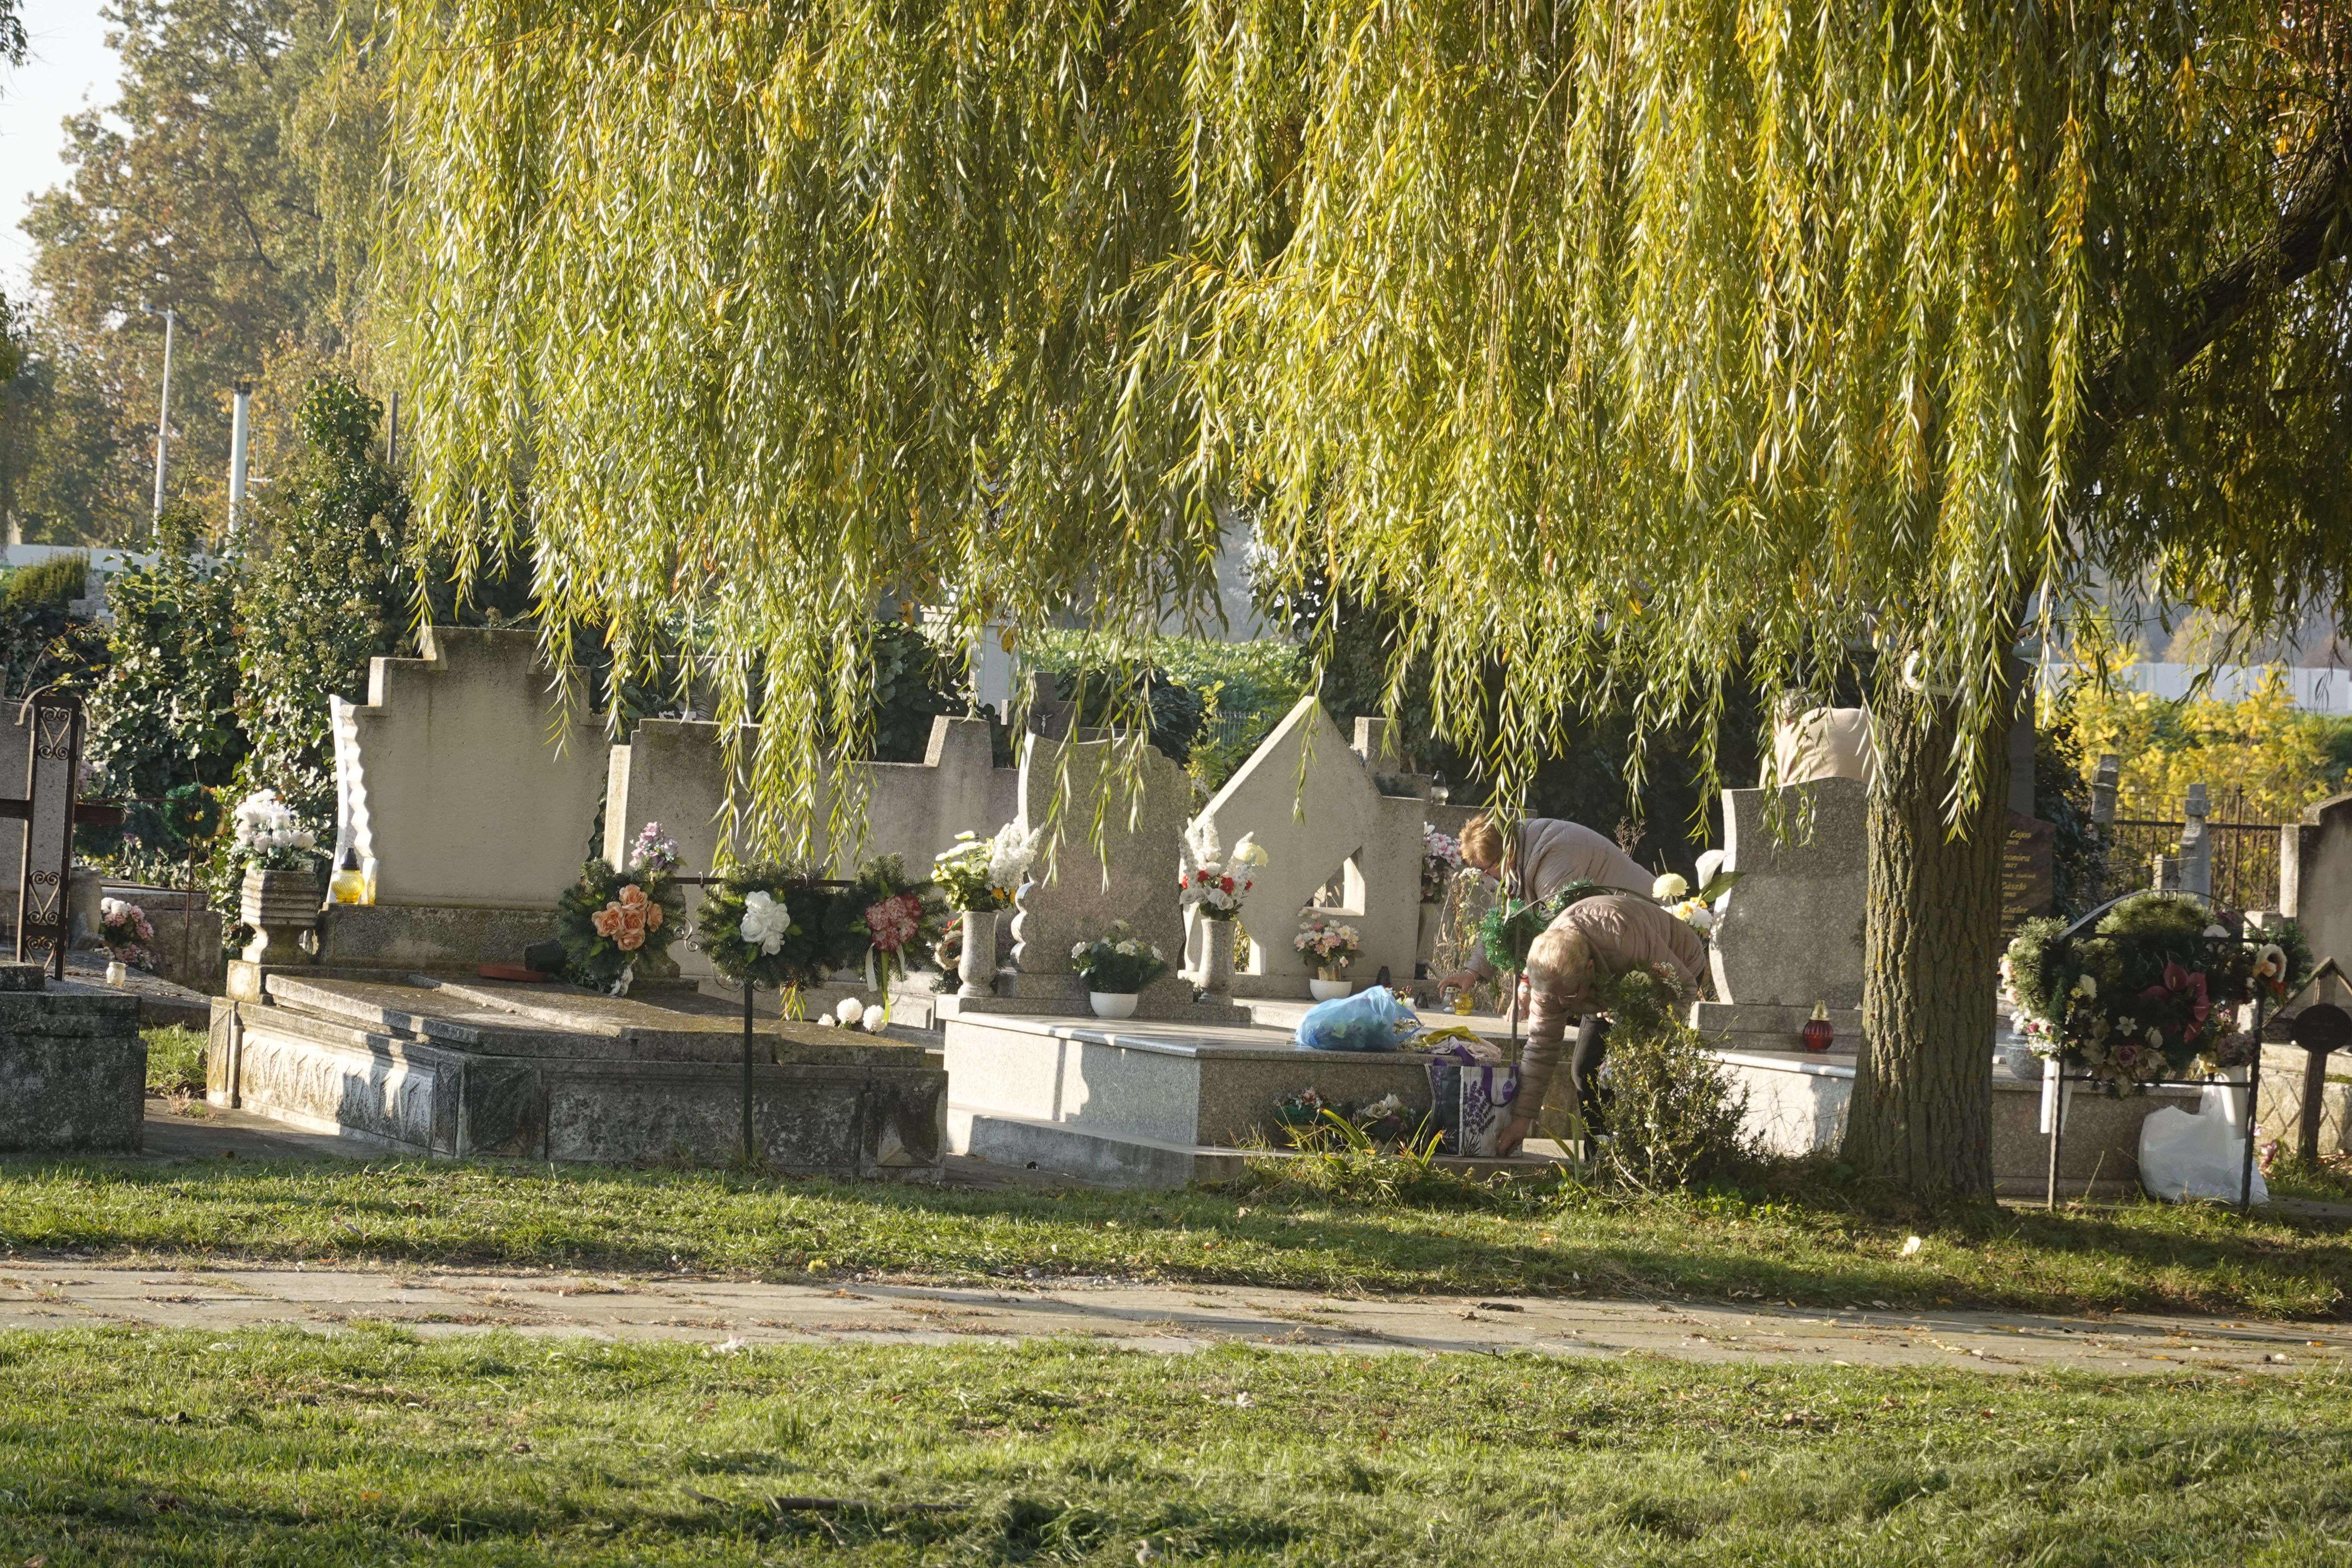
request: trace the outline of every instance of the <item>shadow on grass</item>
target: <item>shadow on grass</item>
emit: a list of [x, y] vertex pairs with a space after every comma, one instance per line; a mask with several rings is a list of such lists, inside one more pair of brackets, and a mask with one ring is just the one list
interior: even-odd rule
[[2352, 1236], [2340, 1222], [2291, 1223], [2208, 1207], [2137, 1204], [2045, 1214], [1981, 1205], [1933, 1215], [1799, 1172], [1747, 1189], [1650, 1195], [1602, 1193], [1562, 1183], [1492, 1191], [1470, 1205], [1451, 1193], [1441, 1206], [1370, 1205], [1281, 1184], [1170, 1192], [976, 1191], [698, 1172], [412, 1161], [143, 1163], [55, 1160], [0, 1163], [0, 1244], [21, 1252], [138, 1252], [245, 1259], [597, 1268], [643, 1274], [697, 1269], [790, 1279], [873, 1273], [964, 1280], [1093, 1276], [1341, 1290], [1697, 1297], [1826, 1306], [2235, 1311], [2312, 1319], [2340, 1315], [2352, 1278]]

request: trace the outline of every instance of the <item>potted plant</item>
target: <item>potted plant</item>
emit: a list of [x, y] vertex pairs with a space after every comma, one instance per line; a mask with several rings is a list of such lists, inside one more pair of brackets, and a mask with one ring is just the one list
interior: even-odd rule
[[1074, 945], [1071, 952], [1075, 971], [1087, 981], [1091, 1006], [1097, 1016], [1108, 1019], [1126, 1018], [1133, 1016], [1140, 991], [1166, 969], [1165, 957], [1157, 947], [1136, 938], [1127, 921], [1118, 921], [1100, 938]]
[[304, 963], [311, 960], [299, 942], [300, 932], [315, 928], [321, 900], [315, 836], [300, 825], [292, 810], [275, 791], [264, 789], [250, 793], [236, 808], [230, 859], [244, 868], [240, 893], [240, 917], [256, 932], [241, 955], [247, 963], [274, 964]]
[[558, 936], [566, 955], [566, 973], [573, 982], [619, 996], [626, 995], [639, 963], [662, 963], [670, 944], [683, 928], [684, 897], [671, 873], [677, 861], [675, 845], [660, 835], [656, 825], [649, 824], [633, 847], [628, 866], [619, 869], [599, 858], [584, 864], [582, 876], [558, 900]]
[[1213, 818], [1204, 815], [1187, 829], [1180, 848], [1180, 905], [1197, 909], [1206, 923], [1201, 990], [1213, 997], [1230, 994], [1234, 921], [1255, 883], [1255, 871], [1267, 863], [1268, 857], [1251, 834], [1244, 834], [1228, 856], [1223, 853]]
[[957, 994], [967, 998], [992, 995], [1000, 912], [1012, 904], [1037, 853], [1039, 834], [1034, 830], [1024, 834], [1017, 823], [1008, 823], [990, 840], [982, 840], [970, 831], [959, 832], [954, 846], [935, 858], [933, 879], [943, 893], [948, 909], [961, 914], [961, 940], [957, 964], [961, 983]]
[[1317, 1001], [1348, 995], [1351, 987], [1343, 973], [1360, 950], [1360, 936], [1355, 927], [1336, 921], [1324, 911], [1309, 909], [1302, 911], [1302, 923], [1293, 944], [1315, 973], [1308, 985]]

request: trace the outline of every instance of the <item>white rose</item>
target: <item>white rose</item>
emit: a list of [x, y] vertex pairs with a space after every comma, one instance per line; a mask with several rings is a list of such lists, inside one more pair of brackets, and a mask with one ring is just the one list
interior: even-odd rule
[[860, 1022], [865, 1012], [864, 1005], [856, 997], [845, 997], [835, 1007], [835, 1016], [843, 1026], [854, 1026]]
[[875, 1005], [865, 1007], [860, 1021], [863, 1028], [870, 1034], [881, 1032], [886, 1026], [886, 1010], [880, 1005]]
[[830, 1013], [820, 1014], [815, 1022], [818, 1026], [827, 1028], [835, 1027], [837, 1022], [835, 1016]]
[[746, 894], [744, 914], [739, 925], [739, 935], [748, 944], [757, 946], [763, 954], [772, 956], [779, 952], [791, 928], [790, 910], [763, 889]]

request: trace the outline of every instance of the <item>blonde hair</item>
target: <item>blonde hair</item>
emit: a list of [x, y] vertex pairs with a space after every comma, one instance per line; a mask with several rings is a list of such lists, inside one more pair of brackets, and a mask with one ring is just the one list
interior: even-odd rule
[[1526, 974], [1531, 990], [1564, 997], [1578, 997], [1586, 990], [1596, 966], [1596, 958], [1588, 938], [1577, 927], [1555, 923], [1538, 934], [1531, 944], [1526, 963]]
[[1507, 835], [1486, 815], [1482, 813], [1468, 818], [1458, 839], [1465, 858], [1485, 868], [1507, 876], [1517, 857], [1517, 835], [1515, 831]]

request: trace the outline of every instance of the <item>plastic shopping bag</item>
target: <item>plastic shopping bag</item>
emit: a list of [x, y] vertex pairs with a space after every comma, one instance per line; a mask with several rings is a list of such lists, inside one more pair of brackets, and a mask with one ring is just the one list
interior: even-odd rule
[[1301, 1049], [1346, 1052], [1378, 1052], [1397, 1050], [1423, 1027], [1415, 1013], [1385, 987], [1375, 986], [1359, 994], [1319, 1003], [1308, 1010], [1296, 1029], [1295, 1042]]
[[[2234, 1204], [2240, 1200], [2244, 1166], [2243, 1087], [2215, 1085], [2203, 1089], [2200, 1108], [2195, 1115], [2169, 1107], [2151, 1111], [2142, 1122], [2139, 1150], [2140, 1177], [2150, 1195], [2170, 1202], [2207, 1199]], [[2258, 1164], [2252, 1174], [2251, 1203], [2267, 1204], [2267, 1187]]]

